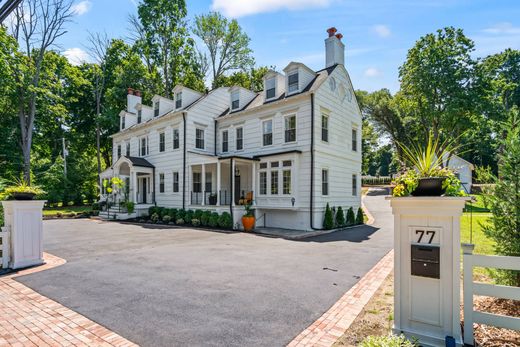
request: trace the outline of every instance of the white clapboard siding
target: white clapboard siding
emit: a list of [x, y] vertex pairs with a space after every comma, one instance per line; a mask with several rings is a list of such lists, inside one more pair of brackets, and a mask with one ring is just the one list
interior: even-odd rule
[[6, 227], [2, 227], [1, 230], [0, 234], [0, 238], [2, 241], [2, 243], [0, 247], [1, 252], [0, 263], [2, 269], [6, 269], [8, 266], [10, 258], [10, 233], [8, 228]]
[[520, 300], [520, 287], [513, 287], [473, 282], [473, 267], [486, 267], [513, 270], [520, 270], [520, 257], [500, 256], [472, 255], [473, 245], [463, 245], [464, 251], [463, 259], [464, 287], [464, 343], [473, 345], [474, 341], [473, 330], [473, 323], [479, 323], [509, 329], [520, 331], [520, 318], [476, 311], [473, 308], [473, 296], [478, 295], [515, 300]]

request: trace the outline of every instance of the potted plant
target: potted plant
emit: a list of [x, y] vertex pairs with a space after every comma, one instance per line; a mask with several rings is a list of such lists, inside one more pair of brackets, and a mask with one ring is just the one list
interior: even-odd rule
[[213, 193], [209, 195], [209, 204], [212, 205], [216, 205], [217, 201], [217, 194], [215, 193]]
[[411, 168], [395, 179], [393, 185], [392, 195], [397, 197], [404, 196], [439, 196], [443, 195], [450, 196], [459, 196], [464, 195], [460, 181], [452, 170], [443, 166], [444, 161], [455, 149], [451, 142], [447, 142], [440, 144], [438, 140], [434, 140], [431, 133], [428, 138], [427, 146], [423, 147], [418, 144], [413, 145], [409, 147], [399, 144], [403, 151], [405, 159]]
[[3, 194], [5, 197], [14, 199], [15, 200], [32, 200], [37, 195], [46, 194], [43, 190], [37, 186], [31, 186], [23, 179], [15, 182], [15, 184], [6, 188]]
[[244, 229], [244, 231], [249, 232], [253, 230], [254, 229], [255, 221], [254, 209], [251, 208], [252, 204], [252, 201], [251, 201], [244, 205], [245, 209], [245, 213], [242, 217], [242, 222]]

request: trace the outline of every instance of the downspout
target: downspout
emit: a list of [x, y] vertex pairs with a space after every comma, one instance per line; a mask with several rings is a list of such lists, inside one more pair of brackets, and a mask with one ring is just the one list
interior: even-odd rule
[[314, 93], [311, 93], [310, 98], [311, 96], [311, 139], [310, 146], [311, 166], [310, 171], [311, 169], [310, 178], [310, 225], [311, 229], [316, 230], [321, 230], [320, 228], [316, 228], [313, 226], [314, 222], [313, 221], [314, 199], [314, 141], [315, 125], [314, 127], [315, 122], [314, 97]]
[[234, 174], [233, 169], [233, 158], [230, 158], [230, 191], [231, 195], [230, 204], [230, 213], [232, 218], [234, 218], [233, 215], [233, 202], [234, 196], [233, 177]]
[[185, 209], [185, 205], [186, 187], [186, 132], [187, 128], [186, 121], [186, 112], [182, 112], [183, 118], [183, 192], [182, 197], [183, 195], [182, 204], [182, 208]]
[[153, 176], [152, 180], [153, 184], [153, 193], [152, 197], [153, 201], [153, 204], [156, 205], [156, 182], [155, 167], [153, 167], [152, 172], [153, 172]]
[[215, 118], [214, 123], [214, 154], [216, 157], [217, 153], [217, 121]]

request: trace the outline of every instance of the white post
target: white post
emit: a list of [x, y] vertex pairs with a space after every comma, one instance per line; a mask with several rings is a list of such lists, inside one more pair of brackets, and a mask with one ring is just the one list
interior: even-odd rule
[[256, 205], [256, 184], [255, 186], [256, 171], [255, 169], [256, 163], [254, 160], [251, 165], [251, 167], [252, 193], [253, 205]]
[[462, 244], [463, 254], [463, 293], [464, 315], [464, 343], [470, 345], [474, 345], [473, 316], [473, 256], [474, 244]]
[[201, 181], [201, 185], [202, 185], [201, 189], [202, 193], [202, 204], [200, 205], [204, 206], [205, 205], [206, 187], [206, 183], [205, 168], [205, 164], [202, 164]]
[[217, 201], [216, 205], [219, 206], [220, 206], [220, 200], [221, 182], [221, 177], [220, 179], [221, 173], [221, 163], [219, 160], [217, 163], [217, 178], [216, 176], [217, 182]]
[[230, 191], [231, 189], [231, 194], [232, 206], [235, 206], [235, 166], [235, 161], [232, 159], [230, 159], [232, 164], [231, 167], [231, 186]]
[[1, 260], [2, 258], [2, 264], [1, 262], [2, 269], [4, 269], [8, 268], [9, 263], [10, 259], [10, 235], [9, 228], [7, 227], [2, 227], [1, 226], [0, 231], [1, 229], [0, 236], [2, 240], [2, 248], [1, 246], [2, 255]]
[[131, 177], [130, 175], [131, 183], [131, 193], [130, 191], [131, 201], [132, 201], [137, 204], [137, 174], [135, 171], [131, 170]]

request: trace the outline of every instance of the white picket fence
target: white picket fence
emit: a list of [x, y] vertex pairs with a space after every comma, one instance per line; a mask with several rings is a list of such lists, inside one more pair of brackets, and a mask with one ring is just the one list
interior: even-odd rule
[[464, 323], [464, 343], [470, 345], [474, 345], [473, 326], [474, 323], [479, 323], [507, 329], [520, 330], [520, 318], [501, 315], [477, 311], [473, 310], [473, 295], [479, 295], [507, 299], [520, 300], [520, 287], [514, 287], [473, 282], [473, 267], [483, 267], [513, 270], [520, 270], [520, 257], [497, 256], [475, 255], [473, 253], [474, 245], [466, 244], [462, 246], [464, 251], [463, 258], [463, 277]]
[[2, 269], [6, 269], [8, 266], [10, 258], [10, 233], [8, 227], [1, 227], [0, 237], [1, 241], [0, 250], [1, 250], [0, 263]]

